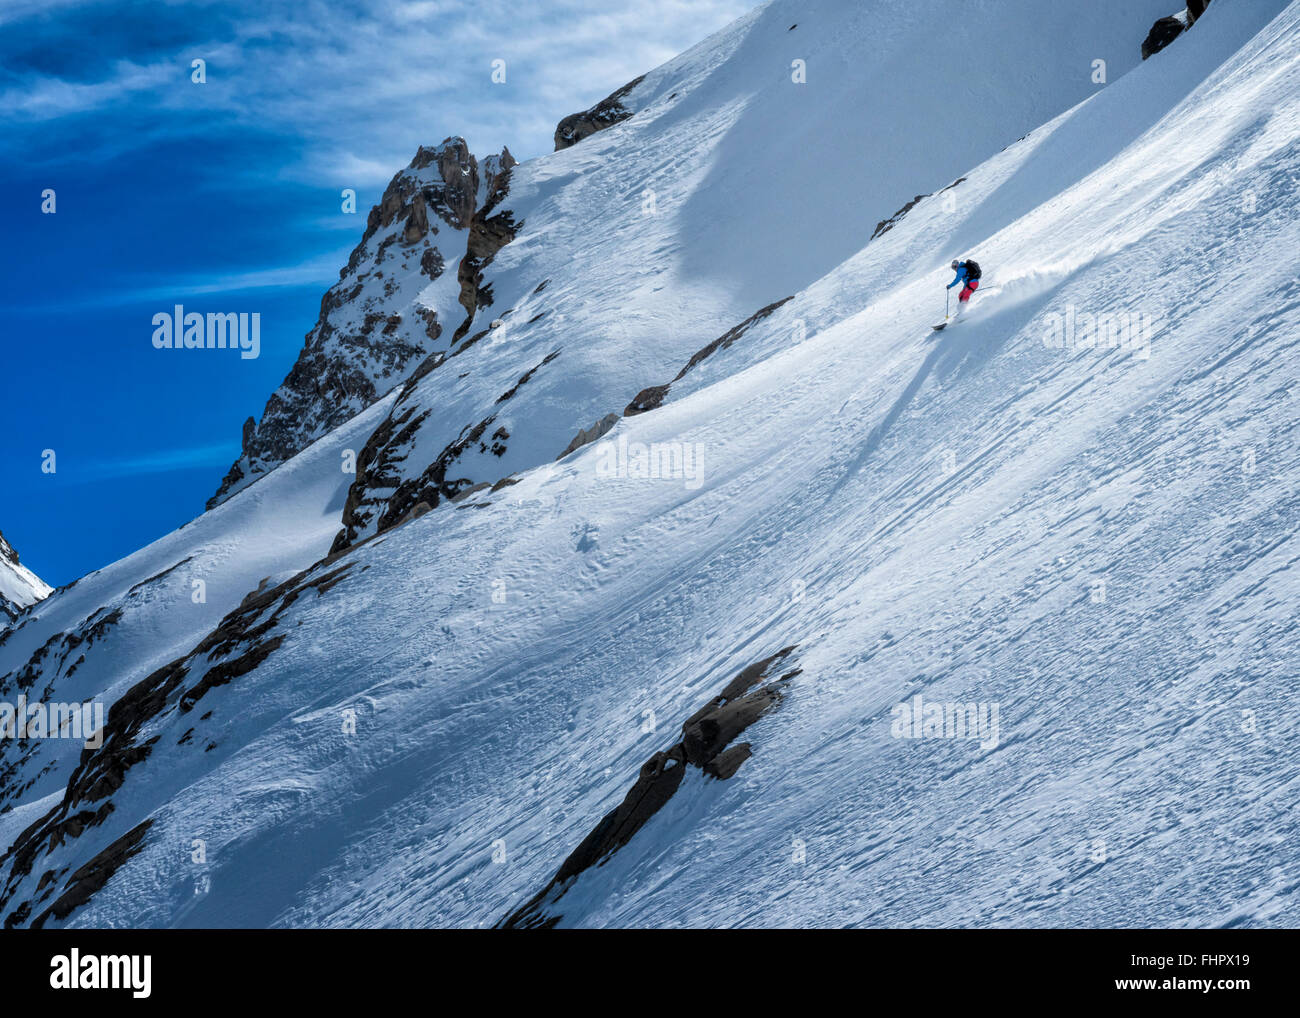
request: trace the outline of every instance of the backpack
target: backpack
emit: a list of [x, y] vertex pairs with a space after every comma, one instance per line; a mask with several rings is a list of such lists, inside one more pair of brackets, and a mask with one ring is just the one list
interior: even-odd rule
[[967, 260], [965, 264], [967, 271], [967, 280], [979, 280], [981, 277], [981, 270], [979, 264], [973, 260]]

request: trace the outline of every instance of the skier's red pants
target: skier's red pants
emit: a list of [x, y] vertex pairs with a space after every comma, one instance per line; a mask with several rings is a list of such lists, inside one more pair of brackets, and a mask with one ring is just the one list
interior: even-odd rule
[[978, 287], [980, 281], [977, 279], [967, 281], [959, 296], [959, 302], [964, 303], [969, 301], [971, 296]]

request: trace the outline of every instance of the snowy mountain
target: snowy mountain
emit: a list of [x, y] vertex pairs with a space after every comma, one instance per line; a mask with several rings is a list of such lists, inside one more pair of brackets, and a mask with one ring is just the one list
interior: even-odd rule
[[[557, 127], [555, 154], [485, 170], [430, 240], [468, 149], [453, 139], [397, 176], [288, 382], [272, 400], [210, 511], [174, 534], [42, 601], [0, 638], [0, 698], [109, 706], [100, 739], [0, 739], [0, 914], [8, 926], [882, 926], [1172, 926], [1292, 924], [1300, 875], [1294, 840], [1298, 571], [1294, 382], [1300, 301], [1300, 1], [1219, 0], [1147, 61], [1140, 48], [1167, 2], [968, 4], [959, 25], [940, 1], [774, 2]], [[978, 258], [985, 279], [966, 318], [937, 334], [949, 260]], [[361, 332], [370, 314], [401, 316], [388, 337]]]
[[[670, 379], [696, 352], [760, 310], [804, 288], [860, 249], [879, 225], [919, 192], [937, 191], [1011, 141], [1097, 91], [1090, 61], [1104, 58], [1115, 76], [1141, 62], [1136, 44], [1164, 2], [1054, 7], [1048, 14], [1033, 0], [1001, 2], [996, 18], [969, 20], [961, 32], [936, 32], [952, 5], [911, 1], [852, 5], [834, 2], [769, 5], [584, 112], [564, 119], [556, 132], [558, 153], [514, 168], [495, 204], [481, 215], [494, 241], [470, 269], [481, 281], [468, 323], [404, 385], [386, 425], [366, 444], [336, 550], [395, 524], [422, 503], [430, 505], [555, 459], [578, 433], [623, 407], [642, 387]], [[1032, 25], [1036, 45], [1007, 45], [998, 38], [1007, 25]], [[436, 304], [436, 285], [419, 298], [426, 307]], [[915, 92], [899, 97], [900, 82], [915, 82]]]
[[18, 554], [0, 532], [0, 628], [13, 621], [23, 609], [49, 595], [52, 589], [20, 562]]

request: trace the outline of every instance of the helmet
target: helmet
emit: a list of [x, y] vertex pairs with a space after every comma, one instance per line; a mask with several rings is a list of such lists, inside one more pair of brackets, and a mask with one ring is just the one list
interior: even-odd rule
[[960, 263], [958, 259], [954, 259], [951, 264], [951, 268], [954, 270], [958, 270]]

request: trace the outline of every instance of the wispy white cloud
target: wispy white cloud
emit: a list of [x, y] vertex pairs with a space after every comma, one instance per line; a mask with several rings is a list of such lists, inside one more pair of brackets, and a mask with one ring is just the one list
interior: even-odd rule
[[[365, 0], [362, 8], [314, 0], [290, 6], [248, 1], [215, 5], [194, 0], [179, 0], [167, 5], [150, 5], [147, 16], [173, 28], [193, 26], [192, 39], [174, 51], [123, 52], [113, 65], [86, 79], [39, 70], [19, 74], [0, 96], [0, 127], [92, 112], [220, 115], [233, 123], [295, 139], [303, 153], [280, 170], [312, 184], [366, 186], [385, 183], [419, 146], [461, 133], [481, 155], [507, 144], [521, 158], [548, 151], [554, 123], [666, 59], [753, 7], [753, 0], [554, 0], [545, 4], [520, 4], [511, 0]], [[75, 19], [85, 5], [62, 0], [37, 15], [38, 4], [23, 0], [3, 18]], [[207, 84], [191, 84], [188, 63], [197, 56], [207, 60]], [[493, 60], [506, 60], [506, 84], [491, 83]], [[124, 19], [141, 16], [139, 9], [119, 3]], [[194, 129], [178, 116], [176, 130]], [[131, 35], [123, 34], [120, 45], [130, 49]]]
[[132, 300], [155, 298], [168, 299], [178, 294], [182, 296], [221, 293], [237, 293], [266, 289], [276, 289], [333, 283], [337, 281], [339, 267], [346, 263], [351, 249], [343, 248], [295, 265], [268, 267], [220, 275], [205, 274], [201, 277], [174, 277], [165, 288], [149, 288], [133, 291]]
[[363, 158], [348, 150], [336, 150], [321, 163], [313, 163], [309, 170], [307, 162], [299, 163], [283, 171], [283, 175], [297, 179], [309, 172], [316, 177], [322, 176], [335, 182], [347, 182], [355, 186], [384, 186], [414, 153], [407, 154], [405, 158], [395, 150], [388, 153], [387, 157]]
[[133, 93], [150, 92], [178, 74], [173, 64], [138, 65], [126, 59], [116, 63], [112, 72], [102, 80], [93, 82], [79, 82], [46, 75], [32, 75], [23, 84], [0, 91], [0, 109], [7, 110], [9, 118], [41, 121], [96, 110], [116, 103], [129, 101]]
[[75, 472], [59, 471], [75, 483], [92, 483], [118, 478], [204, 468], [218, 468], [230, 462], [238, 453], [237, 445], [232, 443], [165, 449], [132, 456], [90, 461]]
[[[234, 295], [258, 291], [307, 287], [328, 287], [338, 280], [338, 269], [347, 262], [351, 248], [341, 248], [296, 264], [264, 267], [236, 272], [206, 272], [201, 275], [171, 275], [164, 284], [134, 285], [128, 281], [113, 289], [48, 306], [27, 305], [28, 313], [62, 313], [156, 302], [183, 302], [195, 297], [222, 294]], [[360, 236], [360, 225], [351, 227]]]

